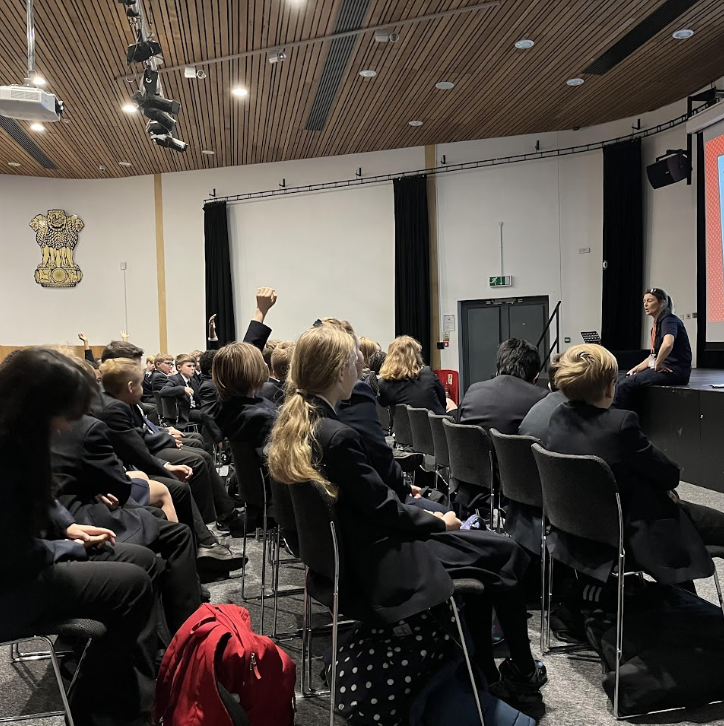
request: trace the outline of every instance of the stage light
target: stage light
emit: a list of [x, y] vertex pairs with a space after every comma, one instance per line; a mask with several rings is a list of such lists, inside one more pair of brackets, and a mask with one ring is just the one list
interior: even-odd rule
[[127, 17], [133, 19], [140, 17], [140, 12], [138, 6], [138, 0], [118, 0], [119, 3], [125, 6], [125, 12]]
[[155, 108], [151, 108], [143, 107], [142, 112], [146, 117], [159, 124], [164, 128], [166, 132], [172, 132], [176, 125], [176, 120], [168, 113]]
[[169, 134], [165, 134], [163, 135], [152, 135], [151, 138], [159, 146], [181, 152], [186, 152], [188, 145], [187, 143], [175, 138]]
[[136, 113], [138, 110], [138, 106], [134, 104], [130, 103], [129, 103], [122, 105], [122, 109], [125, 113], [130, 114]]
[[281, 62], [287, 59], [287, 53], [282, 49], [278, 49], [273, 51], [269, 53], [269, 63], [274, 64]]

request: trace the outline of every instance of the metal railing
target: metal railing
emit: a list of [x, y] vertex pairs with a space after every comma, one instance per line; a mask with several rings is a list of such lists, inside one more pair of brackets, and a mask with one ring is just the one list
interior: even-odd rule
[[561, 300], [556, 305], [535, 347], [539, 349], [549, 331], [554, 320], [555, 320], [555, 338], [548, 349], [546, 355], [542, 358], [542, 362], [540, 372], [544, 370], [549, 361], [554, 349], [556, 353], [560, 353], [560, 312]]

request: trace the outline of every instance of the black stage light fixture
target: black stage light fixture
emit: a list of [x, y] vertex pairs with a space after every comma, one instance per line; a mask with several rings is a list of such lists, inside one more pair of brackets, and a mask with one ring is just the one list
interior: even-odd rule
[[652, 187], [656, 189], [687, 179], [692, 169], [691, 163], [686, 151], [682, 149], [676, 150], [667, 150], [667, 153], [657, 158], [655, 163], [647, 166], [647, 176]]
[[178, 115], [181, 108], [180, 102], [174, 100], [168, 99], [158, 95], [150, 96], [146, 95], [141, 104], [144, 108], [154, 109], [160, 111], [173, 115]]
[[128, 18], [136, 18], [140, 17], [140, 12], [138, 6], [138, 0], [118, 0], [119, 3], [125, 5], [125, 13]]
[[149, 121], [146, 126], [146, 131], [150, 136], [157, 135], [163, 135], [167, 133], [167, 131], [164, 126], [157, 122], [153, 121]]
[[171, 132], [175, 127], [177, 122], [170, 114], [154, 108], [150, 108], [142, 107], [142, 111], [145, 116], [155, 122], [161, 125], [167, 132]]
[[137, 38], [136, 43], [130, 44], [127, 49], [127, 64], [138, 63], [142, 63], [149, 60], [152, 56], [160, 55], [162, 51], [161, 45], [157, 42], [143, 35], [142, 31], [139, 31]]
[[185, 152], [187, 150], [188, 144], [168, 134], [162, 135], [151, 135], [151, 139], [159, 146], [181, 152]]

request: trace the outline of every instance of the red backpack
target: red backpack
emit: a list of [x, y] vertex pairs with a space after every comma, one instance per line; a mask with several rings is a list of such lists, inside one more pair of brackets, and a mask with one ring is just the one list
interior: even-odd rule
[[295, 713], [294, 696], [297, 669], [291, 658], [267, 637], [256, 635], [251, 628], [251, 619], [248, 611], [235, 605], [213, 605], [203, 604], [184, 624], [174, 637], [163, 658], [157, 683], [154, 710], [154, 721], [169, 726], [233, 726], [232, 720], [220, 696], [217, 683], [238, 699], [252, 726], [293, 726]]

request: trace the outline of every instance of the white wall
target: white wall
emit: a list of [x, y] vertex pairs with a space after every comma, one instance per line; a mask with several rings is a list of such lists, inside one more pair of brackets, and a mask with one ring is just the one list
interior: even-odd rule
[[[113, 338], [118, 339], [126, 324], [122, 262], [127, 262], [128, 328], [134, 341], [154, 353], [159, 344], [158, 332], [155, 236], [153, 221], [153, 186], [151, 177], [100, 181], [55, 180], [0, 175], [0, 246], [3, 262], [0, 266], [0, 345], [23, 345], [45, 343], [78, 343], [77, 332], [85, 332], [92, 344], [104, 344]], [[33, 216], [58, 208], [80, 217], [85, 223], [74, 256], [83, 273], [83, 280], [74, 288], [44, 288], [34, 282], [34, 272], [42, 256], [34, 232], [28, 225]]]

